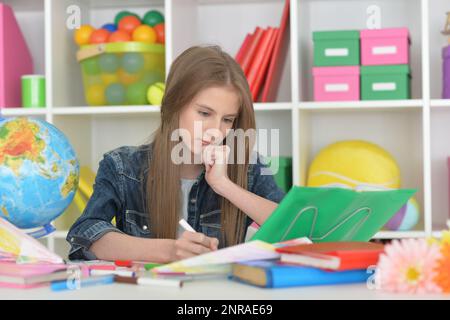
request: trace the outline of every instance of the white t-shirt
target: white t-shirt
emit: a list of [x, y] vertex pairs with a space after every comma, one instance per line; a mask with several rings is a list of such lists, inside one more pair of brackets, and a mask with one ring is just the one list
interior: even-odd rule
[[[187, 222], [188, 220], [188, 210], [189, 194], [192, 187], [196, 181], [196, 179], [180, 179], [181, 185], [180, 201], [181, 205], [180, 210], [180, 219], [184, 218]], [[178, 226], [177, 234], [177, 238], [180, 237], [184, 230], [181, 226]]]

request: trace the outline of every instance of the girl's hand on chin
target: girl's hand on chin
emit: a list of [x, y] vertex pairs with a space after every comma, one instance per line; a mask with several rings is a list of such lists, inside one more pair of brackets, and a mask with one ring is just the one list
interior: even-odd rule
[[216, 193], [220, 194], [220, 190], [223, 185], [229, 183], [230, 181], [227, 174], [227, 167], [230, 151], [229, 146], [225, 145], [215, 146], [217, 145], [208, 145], [203, 152], [203, 158], [206, 171], [205, 176], [207, 182]]

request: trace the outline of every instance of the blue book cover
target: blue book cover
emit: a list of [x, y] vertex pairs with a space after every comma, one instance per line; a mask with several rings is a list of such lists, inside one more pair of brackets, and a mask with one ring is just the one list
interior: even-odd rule
[[301, 286], [333, 285], [337, 284], [364, 283], [372, 274], [365, 269], [345, 271], [327, 271], [312, 267], [294, 266], [279, 263], [278, 261], [266, 260], [262, 261], [252, 261], [233, 264], [232, 279], [238, 281], [255, 285], [262, 287], [275, 288]]

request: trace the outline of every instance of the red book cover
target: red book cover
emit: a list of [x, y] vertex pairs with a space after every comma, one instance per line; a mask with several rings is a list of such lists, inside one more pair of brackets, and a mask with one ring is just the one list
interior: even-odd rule
[[253, 35], [251, 34], [247, 34], [235, 58], [235, 59], [241, 66], [243, 58], [244, 57], [247, 51]]
[[[273, 27], [268, 28], [263, 30], [263, 33], [259, 43], [249, 70], [247, 77], [248, 82], [253, 96], [253, 92], [258, 71], [261, 68], [265, 53], [268, 49], [270, 43], [270, 39], [273, 33]], [[255, 99], [252, 100], [255, 101]]]
[[263, 34], [263, 29], [259, 27], [256, 27], [252, 38], [248, 48], [247, 52], [243, 58], [242, 61], [241, 66], [246, 76], [247, 76], [252, 62], [258, 47], [259, 42]]
[[270, 63], [265, 83], [262, 91], [261, 98], [262, 102], [274, 101], [277, 93], [284, 64], [286, 60], [290, 36], [289, 20], [290, 18], [290, 0], [286, 0], [285, 5], [282, 16], [277, 39]]
[[[305, 263], [306, 265], [310, 262], [319, 267], [322, 266], [326, 269], [331, 265], [336, 265], [332, 269], [343, 271], [346, 270], [365, 269], [378, 263], [380, 254], [384, 252], [384, 245], [367, 242], [330, 242], [328, 243], [320, 243], [305, 245], [298, 245], [287, 247], [277, 248], [276, 251], [282, 254], [281, 261], [294, 263], [297, 255], [299, 264]], [[285, 259], [282, 256], [286, 254]]]
[[273, 51], [276, 39], [277, 38], [279, 29], [277, 28], [273, 28], [271, 34], [269, 44], [266, 51], [264, 52], [264, 56], [261, 65], [257, 71], [256, 77], [253, 86], [250, 87], [252, 93], [253, 101], [257, 101], [257, 98], [261, 90], [261, 87], [267, 74], [269, 63], [272, 56]]

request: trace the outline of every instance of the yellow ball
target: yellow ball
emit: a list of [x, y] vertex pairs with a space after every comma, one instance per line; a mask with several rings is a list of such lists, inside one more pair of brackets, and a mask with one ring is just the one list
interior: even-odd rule
[[368, 189], [375, 188], [400, 188], [400, 170], [394, 158], [386, 151], [375, 144], [364, 141], [343, 141], [332, 144], [321, 150], [312, 163], [309, 170], [307, 185], [312, 187], [325, 186], [331, 186]]
[[157, 39], [157, 35], [155, 30], [151, 27], [147, 25], [143, 24], [138, 27], [133, 31], [132, 36], [133, 41], [148, 43], [155, 43]]
[[157, 82], [149, 87], [147, 94], [147, 98], [149, 103], [152, 105], [161, 105], [165, 90], [165, 84], [161, 82]]
[[106, 88], [109, 84], [120, 82], [119, 77], [116, 73], [103, 73], [101, 76], [102, 81]]
[[105, 92], [105, 86], [100, 84], [96, 84], [88, 87], [86, 93], [86, 97], [87, 103], [91, 106], [95, 106], [106, 105]]
[[95, 31], [95, 30], [92, 26], [88, 25], [82, 25], [80, 28], [75, 31], [74, 36], [74, 42], [80, 46], [84, 45], [89, 44], [90, 37], [93, 31]]

